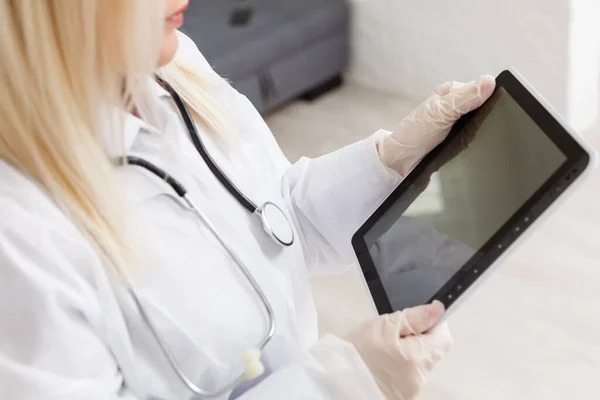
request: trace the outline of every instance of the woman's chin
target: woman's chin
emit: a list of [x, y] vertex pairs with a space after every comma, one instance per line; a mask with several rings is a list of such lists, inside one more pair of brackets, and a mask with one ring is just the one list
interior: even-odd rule
[[162, 67], [170, 63], [173, 59], [177, 51], [178, 47], [178, 42], [177, 31], [174, 29], [164, 35], [160, 51], [159, 59], [158, 63], [158, 67]]

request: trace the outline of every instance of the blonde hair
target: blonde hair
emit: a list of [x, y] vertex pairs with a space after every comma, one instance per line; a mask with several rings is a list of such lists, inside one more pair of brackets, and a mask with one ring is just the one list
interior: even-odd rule
[[[124, 215], [123, 203], [114, 169], [105, 151], [105, 133], [107, 124], [101, 111], [115, 106], [127, 111], [147, 94], [139, 76], [147, 76], [155, 70], [163, 32], [164, 8], [161, 0], [0, 0], [0, 158], [10, 163], [39, 184], [91, 242], [105, 260], [122, 271], [131, 261], [131, 237]], [[207, 125], [221, 129], [210, 101], [193, 101], [194, 95], [188, 91], [185, 99], [207, 117]], [[110, 130], [123, 143], [119, 130], [123, 121], [111, 121]], [[183, 73], [178, 79], [191, 79]]]
[[[190, 108], [194, 118], [198, 122], [203, 123], [206, 129], [209, 134], [219, 134], [214, 138], [218, 139], [217, 144], [227, 146], [237, 145], [236, 139], [238, 134], [237, 128], [233, 122], [231, 116], [220, 105], [214, 98], [210, 90], [213, 85], [223, 83], [223, 79], [214, 74], [209, 75], [205, 73], [197, 66], [189, 64], [189, 61], [176, 56], [172, 62], [159, 70], [159, 76], [169, 82]], [[218, 81], [214, 81], [218, 77]]]

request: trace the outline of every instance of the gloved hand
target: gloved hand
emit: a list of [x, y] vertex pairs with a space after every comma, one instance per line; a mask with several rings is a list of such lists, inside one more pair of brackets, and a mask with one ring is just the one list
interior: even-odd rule
[[377, 317], [362, 324], [355, 328], [343, 338], [355, 346], [383, 393], [387, 399], [408, 400], [413, 400], [417, 398], [427, 379], [427, 375], [449, 350], [452, 342], [451, 336], [446, 324], [442, 324], [431, 330], [437, 323], [445, 312], [442, 302], [436, 301], [431, 304], [408, 309], [390, 314]]
[[478, 80], [466, 84], [458, 82], [448, 82], [442, 85], [426, 100], [405, 118], [401, 122], [391, 135], [384, 136], [378, 143], [378, 149], [379, 157], [386, 166], [398, 172], [402, 177], [406, 176], [423, 157], [444, 140], [457, 120], [463, 115], [481, 106], [491, 95], [495, 87], [495, 79], [489, 75], [483, 75]]

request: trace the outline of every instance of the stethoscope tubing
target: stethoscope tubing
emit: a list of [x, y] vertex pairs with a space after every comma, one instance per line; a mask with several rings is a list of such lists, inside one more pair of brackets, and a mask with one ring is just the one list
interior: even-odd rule
[[242, 205], [251, 213], [255, 213], [258, 208], [255, 203], [251, 201], [248, 197], [244, 195], [219, 167], [212, 157], [211, 157], [203, 143], [200, 139], [195, 122], [191, 116], [188, 109], [180, 95], [174, 89], [171, 85], [161, 78], [157, 76], [158, 82], [169, 92], [175, 103], [183, 119], [192, 141], [195, 147], [211, 171], [226, 188], [236, 199]]
[[[258, 344], [257, 349], [262, 350], [274, 336], [276, 329], [275, 315], [271, 304], [266, 295], [246, 265], [232, 248], [225, 242], [212, 222], [194, 203], [185, 187], [174, 177], [152, 163], [139, 157], [133, 156], [128, 156], [120, 162], [141, 167], [166, 182], [188, 207], [203, 223], [231, 257], [252, 287], [255, 293], [263, 305], [268, 323], [268, 328]], [[195, 394], [204, 397], [219, 397], [250, 379], [242, 372], [235, 380], [220, 389], [212, 391], [203, 390], [190, 379], [181, 366], [166, 342], [158, 332], [159, 331], [146, 311], [132, 283], [128, 282], [128, 290], [143, 320], [150, 330], [160, 349], [182, 384]], [[219, 168], [207, 151], [199, 137], [195, 124], [183, 100], [168, 83], [157, 77], [159, 81], [172, 96], [182, 116], [194, 145], [211, 171], [242, 206], [252, 213], [263, 217], [263, 210], [259, 208], [236, 187]], [[283, 243], [272, 231], [270, 235], [277, 241], [283, 245], [290, 245], [291, 243]], [[274, 203], [265, 203], [277, 207]], [[263, 224], [267, 223], [263, 219]]]

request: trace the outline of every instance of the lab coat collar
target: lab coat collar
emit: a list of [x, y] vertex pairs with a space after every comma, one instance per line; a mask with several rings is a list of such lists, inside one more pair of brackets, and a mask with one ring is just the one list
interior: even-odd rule
[[170, 97], [170, 93], [159, 84], [158, 83], [154, 77], [153, 77], [148, 76], [148, 81], [149, 89], [151, 93], [153, 98], [161, 98]]
[[[112, 106], [106, 111], [104, 119], [102, 119], [104, 126], [102, 130], [105, 150], [111, 159], [121, 158], [127, 155], [133, 146], [137, 138], [140, 133], [151, 134], [161, 134], [159, 127], [153, 125], [132, 114], [128, 113], [117, 107]], [[161, 86], [156, 81], [153, 77], [149, 76], [147, 80], [147, 92], [150, 98], [149, 101], [152, 109], [160, 110], [161, 106], [161, 100], [170, 97], [170, 94]], [[121, 125], [122, 140], [109, 128]], [[164, 117], [167, 117], [165, 112]]]

